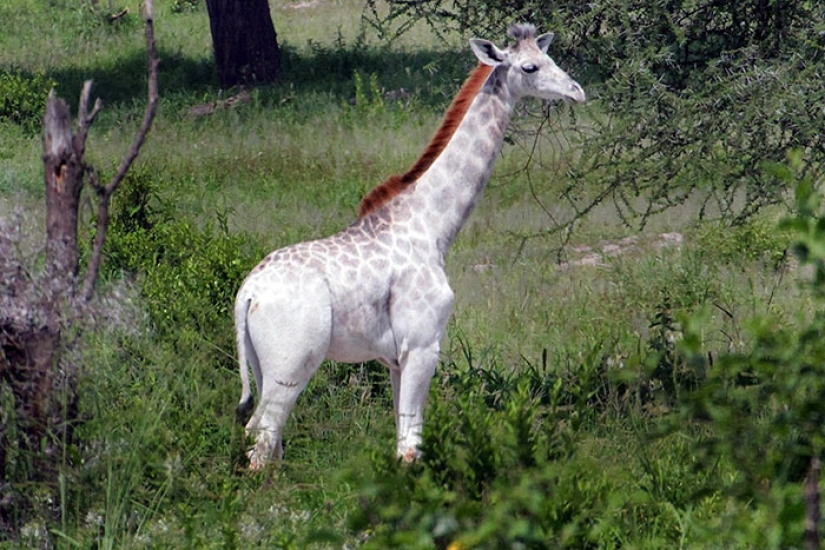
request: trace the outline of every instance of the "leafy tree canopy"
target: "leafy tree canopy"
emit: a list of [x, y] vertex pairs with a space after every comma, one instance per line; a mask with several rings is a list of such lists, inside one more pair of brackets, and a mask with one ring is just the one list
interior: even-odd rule
[[564, 197], [572, 207], [572, 218], [557, 221], [555, 229], [568, 227], [602, 201], [612, 200], [628, 225], [644, 225], [650, 216], [693, 197], [700, 197], [702, 215], [721, 216], [732, 223], [742, 221], [765, 206], [784, 201], [786, 187], [762, 167], [764, 161], [781, 162], [789, 149], [802, 150], [803, 171], [820, 174], [825, 151], [825, 4], [810, 1], [776, 0], [685, 0], [577, 2], [566, 0], [555, 2], [496, 0], [490, 2], [418, 1], [390, 0], [390, 11], [382, 11], [370, 0], [366, 19], [389, 37], [404, 32], [414, 23], [423, 20], [438, 32], [453, 31], [494, 38], [503, 36], [508, 24], [521, 20], [532, 22], [543, 31], [554, 30], [558, 36], [553, 57], [587, 86], [592, 102], [586, 113], [595, 118], [595, 126], [578, 124], [580, 152], [570, 166], [555, 170], [569, 179]]

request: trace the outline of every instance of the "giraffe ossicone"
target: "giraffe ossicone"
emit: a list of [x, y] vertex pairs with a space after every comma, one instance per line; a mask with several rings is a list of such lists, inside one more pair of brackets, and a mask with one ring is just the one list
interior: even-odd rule
[[471, 48], [480, 61], [448, 109], [443, 122], [423, 154], [406, 173], [389, 179], [364, 197], [357, 220], [341, 232], [326, 238], [292, 245], [269, 254], [247, 277], [237, 295], [234, 313], [242, 386], [239, 414], [251, 410], [253, 404], [248, 369], [254, 373], [259, 402], [245, 429], [256, 441], [249, 452], [250, 468], [259, 468], [282, 455], [282, 431], [298, 397], [325, 358], [350, 363], [378, 360], [389, 369], [395, 410], [398, 456], [408, 462], [418, 457], [428, 389], [439, 359], [440, 344], [455, 299], [444, 270], [444, 257], [487, 184], [516, 101], [525, 96], [579, 102], [585, 101], [585, 91], [546, 54], [554, 35], [536, 36], [533, 25], [512, 25], [509, 34], [515, 43], [504, 50], [487, 40], [470, 40]]

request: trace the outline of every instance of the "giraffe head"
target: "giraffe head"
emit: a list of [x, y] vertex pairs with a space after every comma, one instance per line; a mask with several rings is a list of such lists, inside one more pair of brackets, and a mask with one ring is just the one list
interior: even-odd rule
[[500, 68], [506, 71], [505, 80], [511, 95], [516, 99], [525, 96], [532, 96], [544, 99], [559, 99], [577, 102], [584, 102], [586, 97], [582, 87], [565, 72], [547, 55], [547, 51], [554, 38], [554, 33], [549, 33], [535, 37], [535, 26], [528, 24], [512, 25], [508, 34], [517, 42], [511, 48], [499, 49], [491, 40], [473, 39], [469, 42], [475, 54], [483, 64]]

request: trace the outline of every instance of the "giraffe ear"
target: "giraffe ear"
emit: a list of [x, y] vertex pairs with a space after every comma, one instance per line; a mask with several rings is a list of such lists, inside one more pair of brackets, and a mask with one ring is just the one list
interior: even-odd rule
[[483, 64], [495, 67], [505, 62], [505, 55], [495, 44], [490, 41], [481, 39], [470, 39], [470, 45], [474, 53]]
[[539, 48], [542, 52], [546, 54], [550, 45], [551, 45], [555, 37], [554, 33], [546, 33], [536, 38], [536, 42]]

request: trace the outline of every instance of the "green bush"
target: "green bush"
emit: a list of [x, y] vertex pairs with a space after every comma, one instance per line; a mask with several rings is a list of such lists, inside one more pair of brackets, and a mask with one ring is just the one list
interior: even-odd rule
[[225, 362], [232, 363], [234, 345], [232, 314], [235, 294], [245, 276], [264, 254], [263, 250], [244, 234], [229, 234], [224, 215], [202, 227], [184, 218], [177, 218], [171, 206], [159, 198], [155, 191], [157, 183], [147, 171], [130, 173], [121, 192], [114, 198], [112, 220], [106, 246], [105, 274], [110, 277], [122, 273], [137, 277], [152, 324], [159, 337], [183, 343], [195, 341], [215, 348]]
[[[681, 414], [675, 418], [674, 432], [687, 422], [705, 425], [705, 436], [696, 444], [696, 455], [703, 464], [730, 463], [736, 472], [724, 494], [748, 506], [740, 509], [737, 528], [740, 536], [752, 536], [751, 521], [760, 521], [762, 533], [771, 533], [769, 545], [777, 547], [802, 547], [805, 515], [802, 486], [813, 460], [825, 457], [825, 317], [821, 310], [796, 329], [780, 325], [775, 318], [755, 318], [750, 323], [747, 350], [711, 356], [703, 349], [704, 317], [700, 314], [686, 319], [682, 349], [689, 362], [707, 371], [707, 378], [699, 388], [683, 396]], [[809, 266], [813, 275], [806, 287], [820, 303], [825, 296], [825, 223], [813, 179], [805, 175], [797, 155], [792, 155], [792, 168], [777, 165], [768, 167], [773, 175], [789, 185], [796, 184], [796, 212], [781, 222], [780, 228], [794, 238], [793, 248], [801, 263]]]
[[[411, 465], [400, 464], [390, 452], [378, 451], [371, 454], [372, 473], [359, 481], [362, 509], [352, 519], [352, 529], [370, 534], [366, 548], [591, 548], [639, 544], [646, 537], [661, 547], [673, 545], [682, 534], [673, 511], [695, 506], [704, 511], [710, 505], [694, 496], [709, 493], [713, 483], [718, 483], [718, 469], [710, 467], [698, 475], [691, 465], [691, 448], [682, 434], [669, 440], [647, 441], [647, 427], [632, 431], [622, 443], [623, 417], [638, 407], [614, 408], [615, 401], [630, 400], [627, 384], [614, 382], [606, 376], [603, 362], [590, 360], [560, 376], [544, 362], [511, 372], [499, 366], [461, 368], [454, 364], [445, 365], [438, 382], [431, 390], [419, 461]], [[612, 431], [610, 449], [591, 445], [603, 429]]]
[[747, 261], [761, 262], [770, 267], [778, 267], [786, 258], [788, 249], [791, 243], [791, 238], [787, 231], [782, 231], [777, 228], [774, 220], [759, 217], [750, 219], [739, 225], [727, 227], [722, 224], [703, 224], [697, 234], [698, 250], [705, 251], [718, 260], [728, 263]]
[[0, 121], [5, 120], [22, 126], [29, 131], [39, 131], [48, 93], [57, 85], [53, 79], [40, 75], [27, 75], [14, 71], [0, 71]]

